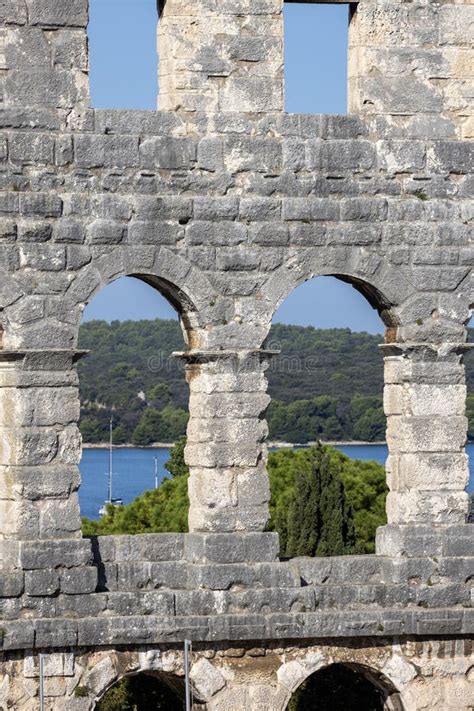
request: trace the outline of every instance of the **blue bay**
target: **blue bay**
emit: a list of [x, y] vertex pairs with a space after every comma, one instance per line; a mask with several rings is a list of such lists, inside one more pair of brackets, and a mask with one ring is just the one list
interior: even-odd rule
[[[146, 490], [154, 487], [154, 457], [158, 459], [159, 482], [168, 475], [163, 465], [169, 457], [169, 449], [163, 448], [119, 448], [114, 451], [114, 495], [122, 498], [124, 503], [128, 503]], [[107, 489], [108, 451], [104, 449], [84, 449], [80, 466], [82, 481], [80, 492], [81, 514], [90, 518], [98, 518], [98, 511], [106, 497]], [[338, 445], [338, 449], [353, 459], [368, 460], [374, 460], [384, 464], [387, 455], [387, 447], [383, 445]], [[470, 480], [467, 491], [474, 491], [474, 444], [467, 445], [467, 451], [470, 456]]]

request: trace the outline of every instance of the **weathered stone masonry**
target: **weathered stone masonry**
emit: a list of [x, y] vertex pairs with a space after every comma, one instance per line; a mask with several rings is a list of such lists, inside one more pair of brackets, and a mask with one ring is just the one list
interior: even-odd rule
[[[197, 698], [209, 708], [284, 709], [293, 690], [314, 670], [335, 660], [368, 668], [386, 685], [387, 708], [457, 710], [473, 707], [472, 609], [473, 537], [466, 520], [467, 480], [464, 355], [467, 323], [474, 303], [472, 225], [472, 87], [471, 83], [473, 7], [467, 4], [362, 0], [351, 8], [349, 60], [350, 116], [290, 115], [283, 113], [282, 0], [168, 0], [160, 9], [160, 111], [95, 111], [88, 108], [87, 0], [3, 0], [0, 4], [1, 161], [0, 284], [1, 333], [0, 368], [0, 615], [1, 619], [0, 708], [38, 709], [38, 651], [45, 652], [47, 709], [92, 709], [97, 698], [121, 675], [144, 670], [183, 675], [182, 639], [194, 640], [193, 681]], [[377, 556], [278, 562], [276, 537], [265, 533], [269, 495], [265, 464], [266, 367], [272, 354], [261, 349], [276, 308], [299, 283], [323, 273], [349, 281], [365, 295], [385, 321], [385, 407], [388, 419], [388, 525], [378, 532]], [[186, 458], [190, 467], [190, 534], [81, 540], [78, 496], [81, 443], [78, 431], [77, 334], [83, 307], [104, 286], [122, 275], [136, 275], [161, 291], [179, 310], [189, 350], [184, 354], [190, 391], [190, 418]]]

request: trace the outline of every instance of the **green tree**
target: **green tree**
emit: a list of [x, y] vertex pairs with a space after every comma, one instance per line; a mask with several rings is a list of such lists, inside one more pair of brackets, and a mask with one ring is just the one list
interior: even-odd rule
[[[346, 496], [353, 508], [356, 532], [357, 552], [373, 553], [375, 549], [375, 532], [377, 527], [386, 524], [385, 502], [387, 491], [384, 468], [376, 462], [353, 460], [332, 447], [324, 446], [330, 457], [334, 461], [344, 484]], [[270, 515], [269, 530], [278, 531], [280, 535], [281, 551], [283, 556], [286, 550], [288, 511], [293, 495], [296, 476], [301, 471], [309, 472], [311, 468], [311, 448], [297, 450], [291, 449], [282, 449], [270, 454], [268, 462], [271, 495], [270, 502]]]
[[303, 555], [314, 556], [342, 555], [346, 553], [354, 552], [355, 542], [355, 531], [352, 508], [347, 500], [337, 464], [331, 460], [328, 450], [320, 444], [311, 449], [309, 470], [304, 468], [297, 472], [288, 512], [287, 528], [286, 555], [290, 557]]
[[139, 422], [135, 428], [132, 435], [132, 443], [138, 446], [146, 446], [158, 441], [162, 426], [162, 420], [160, 412], [153, 408], [147, 408], [142, 415]]
[[86, 418], [81, 420], [80, 425], [80, 431], [84, 442], [91, 443], [96, 443], [102, 441], [103, 434], [100, 422], [95, 418]]
[[184, 476], [188, 475], [189, 471], [184, 458], [184, 451], [186, 444], [186, 437], [182, 436], [175, 444], [171, 450], [170, 457], [164, 465], [167, 470], [173, 477]]
[[172, 398], [171, 388], [168, 383], [160, 382], [154, 385], [149, 391], [147, 395], [148, 402], [158, 409], [163, 407], [171, 402]]
[[[186, 532], [189, 502], [187, 490], [188, 470], [184, 462], [185, 437], [172, 450], [170, 458], [165, 465], [172, 478], [164, 480], [157, 489], [146, 492], [127, 505], [119, 508], [109, 507], [108, 513], [99, 522], [83, 518], [83, 535], [96, 535], [155, 532]], [[356, 541], [356, 552], [374, 553], [375, 533], [377, 527], [386, 524], [385, 501], [387, 491], [383, 466], [375, 462], [362, 462], [351, 459], [331, 447], [325, 446], [321, 450], [329, 456], [332, 471], [337, 473], [344, 485], [346, 502], [350, 501], [354, 514]], [[270, 508], [271, 517], [268, 529], [279, 532], [282, 556], [286, 554], [288, 535], [288, 514], [291, 503], [295, 496], [295, 482], [300, 471], [310, 475], [314, 464], [314, 448], [297, 450], [281, 450], [270, 454], [268, 464], [271, 491]]]
[[126, 429], [123, 425], [119, 425], [113, 429], [113, 440], [114, 444], [123, 444], [127, 443], [128, 437]]

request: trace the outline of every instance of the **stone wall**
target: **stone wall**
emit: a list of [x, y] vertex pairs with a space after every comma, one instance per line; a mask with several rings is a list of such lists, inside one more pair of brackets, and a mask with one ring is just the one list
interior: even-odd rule
[[[39, 651], [46, 655], [46, 692], [49, 709], [88, 709], [119, 676], [141, 670], [182, 675], [181, 642], [188, 637], [195, 643], [192, 677], [198, 698], [210, 708], [284, 709], [293, 690], [315, 669], [334, 660], [369, 668], [387, 691], [387, 709], [452, 711], [471, 708], [473, 528], [466, 524], [465, 375], [466, 328], [474, 303], [472, 223], [472, 90], [467, 73], [472, 9], [468, 4], [362, 0], [350, 13], [350, 116], [283, 114], [282, 0], [168, 0], [160, 5], [160, 112], [96, 110], [88, 108], [87, 0], [3, 0], [0, 4], [1, 165], [0, 220], [0, 708], [37, 709]], [[385, 408], [388, 419], [388, 525], [377, 532], [377, 556], [278, 562], [276, 537], [263, 533], [268, 517], [269, 488], [266, 472], [266, 369], [272, 355], [263, 346], [275, 310], [297, 285], [317, 275], [332, 275], [352, 283], [379, 313], [385, 325]], [[187, 460], [190, 467], [190, 534], [81, 540], [78, 498], [80, 456], [77, 337], [83, 308], [104, 286], [125, 274], [138, 277], [163, 293], [179, 312], [188, 348], [183, 354], [190, 391]]]
[[[395, 711], [423, 711], [428, 708], [452, 711], [472, 707], [472, 641], [455, 638], [433, 639], [414, 639], [380, 638], [362, 642], [351, 639], [341, 639], [336, 643], [325, 639], [307, 643], [289, 643], [284, 649], [274, 644], [258, 643], [254, 646], [197, 645], [192, 649], [190, 674], [195, 708], [213, 711], [238, 711], [242, 709], [284, 711], [293, 692], [313, 673], [333, 663], [341, 663], [366, 672], [370, 669], [370, 676], [386, 694], [385, 709]], [[47, 653], [44, 657], [45, 711], [93, 711], [96, 701], [119, 679], [127, 675], [141, 673], [171, 676], [182, 683], [184, 672], [182, 648], [171, 645], [141, 646], [108, 651], [90, 649]], [[39, 671], [37, 655], [29, 653], [22, 658], [10, 654], [4, 659], [0, 679], [0, 708], [36, 711], [38, 702]]]
[[5, 156], [1, 292], [3, 330], [1, 423], [5, 434], [1, 465], [2, 535], [23, 538], [75, 536], [79, 525], [77, 498], [79, 456], [77, 380], [74, 367], [79, 323], [84, 306], [104, 286], [123, 274], [136, 275], [159, 288], [179, 309], [191, 351], [187, 354], [191, 415], [187, 459], [191, 469], [191, 525], [196, 530], [263, 530], [267, 516], [268, 489], [264, 468], [266, 425], [262, 418], [269, 401], [263, 374], [270, 355], [260, 351], [276, 308], [297, 285], [316, 274], [334, 274], [350, 281], [368, 297], [386, 323], [386, 406], [390, 455], [389, 522], [402, 524], [457, 523], [464, 521], [468, 499], [463, 491], [467, 478], [464, 368], [462, 362], [469, 308], [473, 302], [469, 202], [471, 143], [440, 140], [375, 140], [360, 119], [353, 117], [211, 114], [182, 115], [158, 112], [85, 111], [65, 129], [56, 114], [7, 109], [3, 113]]

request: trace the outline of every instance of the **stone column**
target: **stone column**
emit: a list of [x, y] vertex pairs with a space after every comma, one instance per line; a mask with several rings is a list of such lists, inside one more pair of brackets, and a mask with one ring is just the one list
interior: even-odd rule
[[81, 440], [77, 424], [80, 412], [77, 372], [74, 365], [81, 353], [76, 351], [42, 351], [0, 352], [0, 539], [30, 540], [80, 537], [80, 516], [77, 490], [80, 480], [78, 465], [81, 453]]
[[378, 532], [378, 552], [394, 552], [388, 540], [390, 531], [396, 528], [406, 530], [410, 527], [429, 527], [443, 529], [450, 526], [465, 523], [469, 498], [464, 490], [469, 479], [468, 460], [465, 449], [467, 431], [465, 374], [461, 355], [467, 346], [454, 344], [436, 345], [409, 343], [382, 346], [385, 353], [385, 380], [384, 403], [387, 419], [387, 441], [389, 452], [387, 463], [387, 478], [390, 491], [387, 500], [388, 526]]
[[241, 111], [264, 112], [283, 110], [283, 0], [165, 0], [159, 0], [160, 17], [158, 27], [159, 73], [159, 109], [213, 112]]
[[267, 453], [265, 442], [268, 430], [264, 415], [270, 399], [266, 392], [267, 384], [264, 373], [272, 353], [264, 351], [223, 351], [213, 352], [191, 352], [180, 355], [186, 360], [186, 374], [190, 389], [190, 416], [185, 457], [190, 469], [189, 494], [190, 499], [189, 530], [195, 532], [263, 531], [268, 520], [269, 484], [265, 466]]

